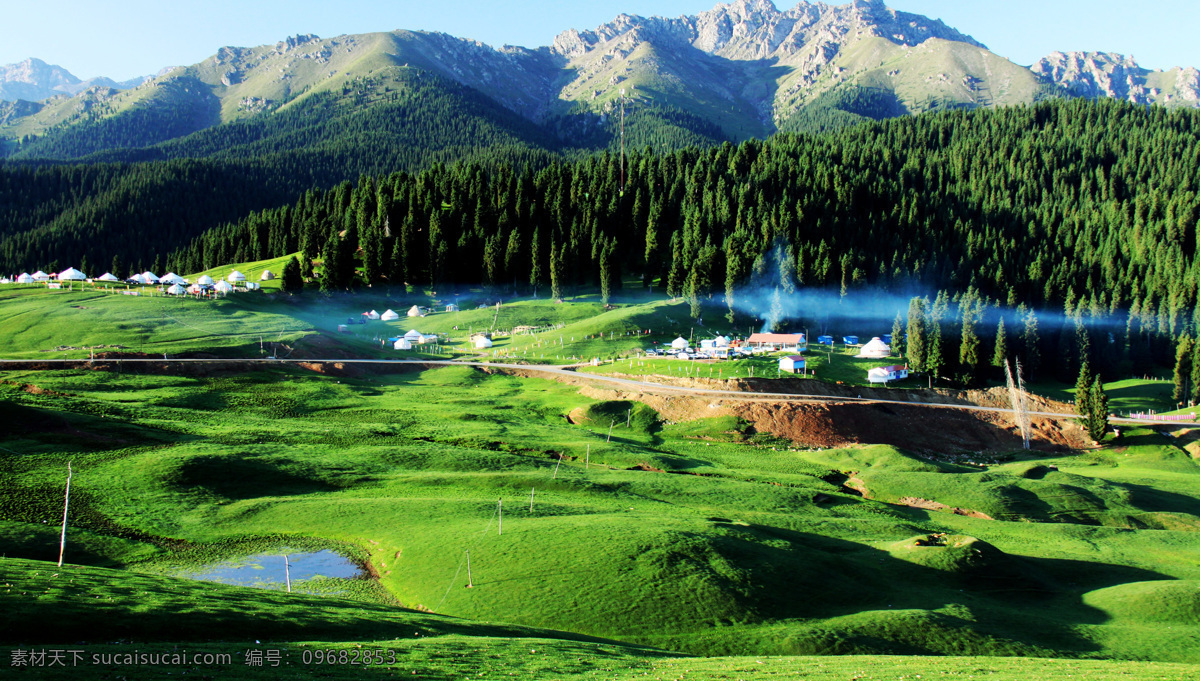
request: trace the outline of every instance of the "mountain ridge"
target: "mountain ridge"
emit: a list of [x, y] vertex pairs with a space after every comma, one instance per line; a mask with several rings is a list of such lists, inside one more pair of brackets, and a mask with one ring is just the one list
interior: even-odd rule
[[[560, 128], [560, 135], [592, 134], [622, 107], [635, 112], [655, 106], [716, 125], [727, 140], [765, 137], [779, 130], [814, 131], [834, 120], [838, 125], [940, 109], [1029, 104], [1050, 97], [1114, 97], [1142, 104], [1200, 107], [1200, 71], [1190, 67], [1153, 72], [1120, 55], [1098, 52], [1054, 53], [1028, 68], [990, 52], [984, 44], [938, 20], [889, 8], [882, 0], [856, 0], [842, 6], [804, 0], [782, 11], [770, 0], [735, 0], [694, 15], [671, 18], [622, 15], [592, 30], [565, 30], [544, 47], [493, 46], [443, 33], [401, 30], [321, 38], [307, 33], [257, 47], [223, 47], [203, 62], [164, 70], [157, 76], [125, 90], [115, 83], [86, 86], [64, 70], [44, 72], [45, 82], [56, 88], [83, 88], [71, 97], [64, 93], [39, 102], [0, 103], [0, 156], [39, 159], [44, 142], [100, 120], [174, 121], [171, 131], [141, 131], [146, 145], [168, 140], [204, 128], [285, 111], [324, 91], [364, 97], [363, 82], [381, 89], [363, 101], [377, 101], [407, 69], [427, 72], [475, 90], [534, 123]], [[111, 142], [84, 143], [74, 155], [60, 143], [55, 158], [77, 158], [112, 149], [135, 133], [110, 134]], [[174, 113], [146, 116], [144, 109], [158, 107]], [[190, 78], [192, 87], [179, 87], [179, 78]], [[179, 125], [180, 117], [203, 125]], [[209, 115], [214, 100], [218, 115]]]

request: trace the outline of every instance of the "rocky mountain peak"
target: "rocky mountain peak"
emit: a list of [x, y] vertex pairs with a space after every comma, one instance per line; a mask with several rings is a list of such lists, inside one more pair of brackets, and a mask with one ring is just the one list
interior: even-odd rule
[[1068, 52], [1055, 52], [1040, 60], [1031, 67], [1032, 71], [1075, 96], [1094, 98], [1103, 97], [1116, 98], [1139, 104], [1146, 104], [1161, 101], [1165, 103], [1177, 99], [1191, 103], [1200, 102], [1200, 75], [1195, 68], [1174, 69], [1169, 72], [1154, 72], [1142, 67], [1130, 56], [1107, 52], [1072, 51]]

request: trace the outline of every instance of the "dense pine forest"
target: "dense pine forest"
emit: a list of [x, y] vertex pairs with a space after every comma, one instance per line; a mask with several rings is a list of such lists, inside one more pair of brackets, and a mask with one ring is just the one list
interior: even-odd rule
[[[779, 286], [827, 287], [844, 294], [861, 289], [928, 293], [927, 315], [937, 310], [957, 336], [995, 336], [996, 309], [1054, 310], [1059, 315], [1047, 337], [1075, 336], [1070, 319], [1143, 337], [1142, 346], [1125, 344], [1124, 358], [1140, 368], [1173, 360], [1174, 342], [1196, 324], [1200, 203], [1200, 114], [1105, 101], [1055, 100], [1030, 107], [948, 112], [862, 124], [817, 135], [782, 133], [770, 139], [662, 152], [645, 146], [622, 157], [612, 151], [572, 159], [547, 153], [533, 160], [501, 154], [385, 175], [364, 174], [355, 181], [314, 190], [215, 228], [182, 245], [167, 225], [176, 250], [153, 263], [180, 273], [301, 251], [303, 267], [326, 291], [387, 282], [444, 291], [480, 283], [498, 291], [560, 297], [582, 287], [609, 293], [631, 277], [693, 300], [696, 315], [705, 304], [740, 311], [739, 291], [752, 277], [763, 278], [770, 251], [782, 252]], [[174, 160], [159, 166], [177, 173], [178, 194], [154, 198], [174, 208], [194, 196], [194, 211], [221, 214], [212, 205], [245, 205], [227, 198], [243, 190], [278, 200], [297, 187], [262, 167], [208, 196], [214, 178], [187, 175], [189, 161]], [[85, 195], [108, 174], [120, 177], [130, 165], [7, 169], [1, 176], [11, 186], [0, 195], [18, 197], [13, 183], [57, 196], [66, 189]], [[151, 268], [151, 259], [128, 244], [165, 225], [106, 230], [113, 237], [87, 250], [91, 261]], [[4, 206], [6, 225], [37, 222], [41, 204], [36, 197]], [[28, 262], [11, 244], [36, 244], [25, 235], [4, 242], [5, 263]], [[1008, 318], [1009, 333], [1026, 338], [1031, 312]], [[1079, 353], [1064, 350], [1058, 371], [1073, 380]], [[949, 367], [987, 364], [986, 351], [975, 349]], [[1090, 351], [1104, 367], [1123, 360], [1098, 343]], [[938, 301], [936, 291], [948, 291], [956, 305]], [[24, 184], [13, 180], [22, 173], [42, 176]], [[1040, 354], [1057, 352], [1042, 338]]]

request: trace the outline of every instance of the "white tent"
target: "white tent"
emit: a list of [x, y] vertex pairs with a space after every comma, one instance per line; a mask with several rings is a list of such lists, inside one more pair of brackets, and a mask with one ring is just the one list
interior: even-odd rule
[[405, 333], [404, 338], [411, 341], [419, 340], [423, 336], [420, 332], [414, 329], [412, 329]]
[[169, 273], [160, 278], [160, 283], [176, 285], [183, 285], [188, 284], [186, 280], [180, 276], [174, 273]]
[[99, 277], [98, 277], [97, 281], [114, 282], [120, 281], [117, 277], [110, 273], [107, 272]]
[[407, 317], [417, 317], [422, 316], [421, 310], [418, 306], [414, 305], [407, 312]]
[[146, 284], [155, 284], [159, 282], [159, 279], [156, 275], [149, 271], [145, 271], [140, 276], [142, 282]]
[[385, 321], [391, 321], [399, 319], [399, 315], [393, 309], [388, 309], [380, 316], [380, 320]]
[[438, 341], [438, 336], [435, 334], [421, 334], [416, 341], [420, 344], [437, 343]]
[[50, 279], [50, 275], [38, 269], [32, 276], [33, 281], [47, 281]]
[[264, 270], [260, 277], [260, 281], [269, 281], [275, 279], [275, 275], [269, 270]]
[[58, 274], [58, 281], [80, 281], [88, 279], [83, 272], [72, 267], [70, 267]]
[[22, 273], [17, 277], [16, 283], [21, 284], [31, 284], [35, 281], [31, 275], [27, 273]]
[[135, 274], [128, 278], [127, 282], [134, 284], [144, 284], [146, 283], [143, 279], [141, 274]]
[[672, 348], [677, 349], [687, 349], [690, 345], [689, 341], [681, 337], [677, 337], [671, 344]]
[[861, 348], [860, 352], [857, 356], [861, 358], [888, 358], [891, 354], [890, 347], [886, 344], [879, 337], [875, 337]]
[[203, 275], [199, 277], [196, 283], [202, 286], [211, 286], [215, 284], [214, 280], [211, 276], [207, 275]]
[[484, 349], [493, 347], [493, 343], [491, 339], [485, 336], [480, 335], [473, 340], [475, 348], [480, 349]]
[[715, 338], [715, 346], [719, 348], [729, 347], [730, 343], [730, 339], [726, 336], [719, 336]]
[[382, 317], [377, 311], [373, 310], [364, 313], [363, 312], [361, 316], [365, 317], [370, 320], [378, 320]]
[[411, 350], [412, 346], [411, 342], [405, 338], [400, 338], [396, 340], [393, 346], [395, 350]]
[[235, 270], [228, 275], [227, 280], [230, 283], [238, 283], [246, 281], [246, 276], [239, 271]]
[[167, 293], [173, 295], [183, 295], [187, 293], [185, 287], [180, 284], [173, 284], [167, 289]]
[[231, 292], [234, 288], [231, 284], [225, 281], [220, 281], [214, 287], [217, 292], [224, 294]]
[[11, 278], [6, 277], [0, 277], [0, 284], [9, 284], [14, 282], [10, 279]]

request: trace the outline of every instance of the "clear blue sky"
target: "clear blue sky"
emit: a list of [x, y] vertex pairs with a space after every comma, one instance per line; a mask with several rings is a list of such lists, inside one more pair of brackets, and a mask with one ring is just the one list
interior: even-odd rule
[[[75, 0], [7, 1], [0, 27], [0, 64], [13, 63], [32, 56], [63, 66], [79, 77], [106, 76], [121, 80], [158, 71], [161, 67], [199, 62], [224, 45], [250, 46], [269, 43], [297, 33], [316, 33], [322, 37], [403, 28], [441, 31], [495, 45], [510, 44], [532, 47], [548, 45], [556, 34], [568, 28], [591, 29], [621, 13], [672, 16], [712, 9], [716, 0], [593, 0], [589, 1], [373, 0]], [[1200, 67], [1200, 42], [1194, 35], [1200, 23], [1200, 0], [889, 0], [891, 8], [935, 17], [987, 44], [996, 53], [1026, 65], [1055, 50], [1100, 50], [1133, 54], [1146, 68], [1168, 68], [1180, 65]], [[790, 0], [775, 0], [782, 10], [796, 4]]]

